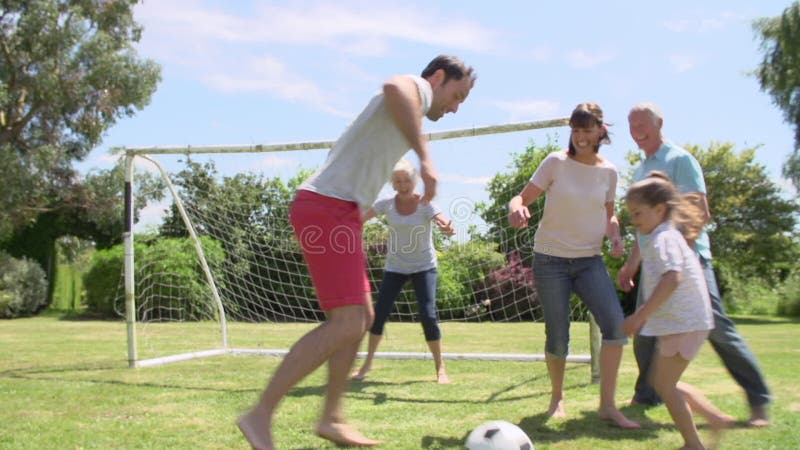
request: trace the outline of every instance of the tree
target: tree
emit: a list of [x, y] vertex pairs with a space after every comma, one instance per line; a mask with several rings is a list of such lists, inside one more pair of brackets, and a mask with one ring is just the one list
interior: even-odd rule
[[761, 48], [764, 53], [763, 59], [755, 72], [762, 89], [770, 95], [773, 101], [783, 112], [786, 121], [795, 127], [795, 149], [786, 162], [783, 169], [784, 175], [790, 178], [795, 186], [800, 189], [800, 2], [795, 1], [778, 17], [759, 19], [753, 22], [753, 27], [761, 42]]
[[132, 45], [141, 38], [142, 29], [133, 19], [132, 9], [137, 0], [5, 0], [0, 7], [0, 164], [0, 243], [15, 230], [33, 224], [41, 214], [76, 206], [68, 201], [80, 196], [67, 194], [76, 190], [80, 181], [71, 164], [83, 158], [100, 143], [103, 133], [121, 118], [130, 116], [147, 105], [160, 79], [160, 69], [154, 61], [139, 59]]
[[[712, 143], [706, 150], [694, 144], [684, 147], [696, 158], [703, 169], [712, 219], [708, 228], [715, 265], [725, 265], [744, 279], [755, 277], [774, 283], [783, 280], [800, 257], [800, 240], [796, 230], [800, 206], [796, 200], [782, 196], [780, 188], [769, 177], [764, 166], [755, 162], [755, 147], [736, 152], [731, 143]], [[620, 217], [624, 228], [632, 231], [628, 215], [623, 213]], [[630, 153], [627, 158], [633, 165], [641, 159], [641, 153]]]
[[[17, 226], [0, 247], [16, 258], [27, 257], [39, 263], [46, 273], [49, 284], [48, 293], [52, 293], [54, 273], [56, 262], [56, 243], [60, 237], [69, 236], [91, 242], [93, 246], [102, 249], [110, 247], [121, 242], [124, 224], [123, 202], [124, 174], [123, 160], [121, 158], [113, 169], [94, 171], [72, 183], [64, 190], [57, 190], [51, 185], [44, 193], [51, 206], [39, 212], [35, 220], [23, 226]], [[153, 175], [148, 173], [141, 173], [136, 176], [136, 191], [148, 193], [136, 196], [134, 206], [134, 222], [138, 221], [138, 213], [150, 200], [160, 200], [163, 196], [163, 183]]]
[[499, 250], [503, 253], [508, 255], [512, 252], [521, 252], [522, 262], [529, 267], [533, 251], [533, 234], [540, 220], [544, 205], [544, 195], [528, 207], [531, 213], [528, 227], [520, 230], [512, 228], [508, 223], [508, 202], [522, 191], [539, 165], [549, 153], [561, 149], [555, 144], [549, 141], [544, 147], [538, 147], [533, 143], [521, 153], [513, 155], [510, 173], [499, 173], [490, 180], [487, 188], [491, 202], [476, 204], [476, 212], [486, 222], [487, 228], [486, 233], [479, 238], [497, 243]]

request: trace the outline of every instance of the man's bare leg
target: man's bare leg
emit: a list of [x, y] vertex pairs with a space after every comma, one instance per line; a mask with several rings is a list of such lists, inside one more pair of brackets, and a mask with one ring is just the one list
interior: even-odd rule
[[442, 356], [441, 347], [441, 340], [434, 340], [432, 341], [427, 341], [428, 346], [432, 354], [433, 359], [435, 363], [435, 367], [437, 379], [437, 383], [442, 384], [447, 384], [451, 382], [446, 372], [444, 361]]
[[279, 403], [292, 387], [309, 374], [318, 368], [336, 352], [346, 346], [351, 346], [359, 341], [365, 329], [363, 324], [369, 320], [367, 308], [363, 305], [349, 305], [330, 310], [327, 321], [312, 330], [295, 343], [276, 370], [255, 407], [240, 418], [237, 424], [253, 448], [259, 450], [274, 450], [272, 434], [272, 417]]
[[[361, 322], [361, 334], [358, 339], [335, 352], [328, 361], [328, 367], [329, 373], [325, 401], [322, 414], [316, 428], [316, 432], [319, 436], [341, 445], [350, 446], [373, 446], [378, 444], [379, 442], [366, 437], [346, 423], [342, 406], [342, 398], [348, 385], [348, 375], [353, 366], [363, 333], [371, 326], [373, 315], [371, 300], [368, 295], [364, 316]], [[331, 310], [330, 314], [336, 314], [336, 310]]]

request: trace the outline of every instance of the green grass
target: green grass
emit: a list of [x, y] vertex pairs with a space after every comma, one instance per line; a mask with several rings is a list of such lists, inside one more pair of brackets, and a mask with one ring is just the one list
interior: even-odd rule
[[[127, 369], [124, 323], [66, 320], [51, 313], [42, 317], [0, 322], [0, 449], [247, 449], [247, 444], [234, 425], [236, 417], [254, 402], [280, 360], [270, 357], [216, 357], [151, 368]], [[384, 442], [385, 449], [460, 449], [470, 430], [483, 421], [498, 419], [518, 424], [529, 434], [538, 449], [648, 449], [678, 448], [682, 442], [664, 407], [648, 409], [624, 407], [625, 413], [643, 423], [642, 431], [622, 431], [608, 425], [594, 416], [599, 386], [589, 383], [589, 365], [569, 363], [566, 377], [568, 419], [547, 422], [542, 414], [548, 404], [549, 386], [544, 363], [447, 361], [448, 372], [454, 383], [442, 386], [434, 384], [432, 361], [378, 360], [369, 380], [352, 384], [345, 403], [350, 420], [368, 435]], [[765, 430], [736, 427], [723, 436], [722, 449], [800, 449], [800, 323], [777, 319], [738, 318], [739, 328], [758, 356], [776, 399], [771, 411], [774, 424]], [[539, 324], [447, 324], [443, 325], [445, 352], [474, 352], [541, 353], [544, 328]], [[320, 408], [325, 379], [325, 369], [315, 372], [289, 393], [277, 415], [275, 436], [281, 448], [296, 449], [336, 448], [310, 432]], [[749, 415], [742, 392], [726, 372], [709, 346], [705, 347], [684, 378], [702, 389], [719, 407], [743, 420]], [[269, 348], [286, 348], [312, 326], [308, 325], [236, 324], [230, 332], [236, 345]], [[391, 323], [382, 350], [426, 351], [419, 325]], [[178, 349], [195, 340], [195, 330], [208, 328], [197, 324], [163, 324], [145, 329]], [[618, 400], [621, 405], [631, 396], [636, 364], [628, 347], [621, 368]], [[573, 324], [573, 352], [587, 353], [587, 324]]]

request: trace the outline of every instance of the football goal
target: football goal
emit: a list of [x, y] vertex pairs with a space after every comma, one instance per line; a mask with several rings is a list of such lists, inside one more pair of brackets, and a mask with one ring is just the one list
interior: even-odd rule
[[[298, 185], [321, 164], [333, 140], [265, 145], [179, 146], [125, 148], [125, 173], [124, 287], [118, 296], [118, 306], [127, 323], [129, 366], [144, 367], [206, 356], [259, 354], [284, 355], [293, 340], [269, 349], [259, 337], [299, 323], [312, 325], [324, 319], [288, 219], [288, 209]], [[543, 319], [530, 266], [534, 228], [541, 214], [542, 199], [531, 205], [531, 226], [520, 231], [508, 227], [506, 205], [524, 186], [545, 153], [557, 148], [548, 134], [568, 124], [564, 118], [435, 132], [427, 134], [441, 182], [436, 204], [453, 222], [458, 233], [452, 237], [434, 234], [439, 263], [438, 310], [441, 322], [537, 322]], [[134, 234], [134, 197], [148, 193], [137, 191], [134, 172], [145, 170], [161, 178], [169, 193], [166, 202], [150, 207], [163, 210], [161, 221], [143, 230], [138, 225]], [[375, 218], [364, 225], [364, 243], [373, 293], [381, 281], [387, 246], [387, 226]], [[470, 359], [539, 361], [545, 355], [477, 351], [473, 353], [444, 353], [446, 359]], [[409, 283], [396, 302], [390, 321], [415, 322], [416, 302]], [[569, 356], [569, 361], [591, 363], [600, 343], [599, 331], [591, 325], [590, 354]], [[428, 351], [378, 352], [377, 358], [430, 358]], [[579, 301], [572, 300], [573, 320], [593, 321]], [[543, 336], [538, 341], [531, 337], [531, 349], [543, 350]], [[387, 183], [380, 197], [394, 195]], [[534, 140], [548, 142], [536, 147]]]

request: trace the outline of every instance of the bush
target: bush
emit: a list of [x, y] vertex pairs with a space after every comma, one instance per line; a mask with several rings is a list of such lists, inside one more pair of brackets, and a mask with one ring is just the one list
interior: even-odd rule
[[800, 317], [800, 269], [795, 269], [784, 281], [782, 285], [778, 290], [778, 294], [779, 298], [777, 308], [777, 315]]
[[779, 297], [777, 289], [768, 281], [754, 276], [748, 277], [742, 277], [738, 272], [724, 264], [720, 264], [716, 267], [717, 280], [725, 309], [727, 314], [760, 315], [769, 315], [774, 314], [778, 311]]
[[12, 318], [30, 316], [44, 308], [47, 304], [47, 282], [45, 273], [39, 264], [32, 260], [26, 258], [18, 259], [12, 257], [0, 251], [0, 318]]
[[[92, 256], [89, 269], [83, 276], [83, 283], [86, 294], [87, 313], [107, 318], [116, 317], [115, 302], [123, 295], [121, 291], [123, 276], [124, 252], [124, 245], [117, 245], [111, 248], [95, 251]], [[142, 246], [138, 243], [134, 246], [138, 249]], [[135, 255], [141, 252], [135, 251]]]
[[[165, 317], [171, 320], [198, 320], [207, 319], [216, 315], [216, 308], [210, 288], [207, 284], [192, 241], [188, 238], [159, 238], [147, 243], [136, 242], [134, 248], [134, 257], [136, 261], [137, 320], [160, 320]], [[124, 314], [124, 293], [122, 289], [124, 256], [124, 245], [118, 245], [109, 249], [96, 251], [92, 257], [91, 267], [83, 278], [86, 291], [88, 311], [101, 317], [113, 318]], [[219, 264], [224, 257], [220, 243], [207, 237], [199, 237], [209, 265]], [[217, 279], [218, 284], [225, 281]]]

